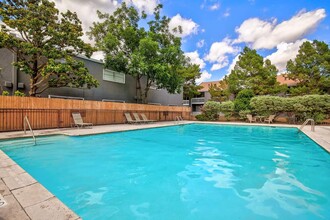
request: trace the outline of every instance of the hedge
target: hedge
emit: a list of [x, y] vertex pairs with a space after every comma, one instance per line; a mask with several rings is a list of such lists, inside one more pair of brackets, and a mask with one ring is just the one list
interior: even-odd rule
[[267, 115], [285, 113], [289, 113], [293, 114], [300, 119], [304, 120], [308, 118], [312, 118], [318, 122], [319, 122], [326, 118], [330, 111], [330, 95], [307, 95], [305, 96], [289, 97], [289, 98], [274, 96], [263, 96], [253, 97], [250, 102], [250, 106], [252, 107], [252, 111], [260, 115]]

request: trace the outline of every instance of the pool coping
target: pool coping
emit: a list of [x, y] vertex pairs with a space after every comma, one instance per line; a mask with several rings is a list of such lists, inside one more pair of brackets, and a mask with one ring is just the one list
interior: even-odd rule
[[[37, 220], [41, 219], [54, 220], [62, 219], [77, 220], [82, 220], [79, 216], [45, 188], [6, 154], [0, 149], [0, 192], [9, 205], [0, 208], [0, 211], [4, 210], [4, 212], [0, 212], [0, 217], [7, 219], [20, 219]], [[52, 136], [56, 135], [77, 136], [93, 135], [98, 134], [148, 129], [179, 125], [178, 122], [165, 122], [159, 123], [136, 125], [112, 125], [109, 130], [109, 126], [95, 126], [94, 129], [52, 129], [36, 131], [37, 136]], [[308, 127], [303, 128], [302, 132], [327, 152], [330, 153], [330, 136], [326, 136], [322, 130], [322, 134], [316, 134], [318, 130], [323, 129], [323, 126], [316, 126], [316, 132], [308, 131]], [[299, 125], [275, 124], [267, 124], [228, 122], [216, 122], [186, 121], [179, 124], [212, 124], [225, 125], [248, 126], [282, 127], [299, 129]], [[32, 137], [30, 134], [25, 135], [21, 132], [12, 132], [0, 133], [0, 140]], [[326, 127], [328, 131], [330, 135], [330, 127]]]

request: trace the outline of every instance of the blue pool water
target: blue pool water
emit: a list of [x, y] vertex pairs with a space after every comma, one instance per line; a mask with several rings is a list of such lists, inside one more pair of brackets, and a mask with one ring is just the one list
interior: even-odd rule
[[212, 220], [217, 219], [307, 219], [330, 219], [330, 155], [303, 134], [292, 128], [192, 124], [188, 125], [81, 137], [56, 136], [39, 138], [37, 147], [27, 144], [27, 140], [15, 140], [0, 142], [0, 148], [67, 205], [86, 220], [109, 219], [190, 219]]

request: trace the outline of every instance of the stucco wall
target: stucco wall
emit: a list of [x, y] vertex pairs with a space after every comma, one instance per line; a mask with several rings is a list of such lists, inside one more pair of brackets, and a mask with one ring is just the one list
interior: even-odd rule
[[[15, 85], [14, 81], [16, 81], [15, 76], [16, 78], [15, 69], [17, 69], [13, 67], [12, 63], [15, 58], [13, 54], [9, 50], [5, 49], [0, 49], [0, 69], [1, 67], [0, 75], [0, 79], [1, 87], [4, 91], [8, 91], [11, 94]], [[5, 81], [12, 82], [13, 82], [13, 86], [12, 88], [8, 88], [4, 86]]]

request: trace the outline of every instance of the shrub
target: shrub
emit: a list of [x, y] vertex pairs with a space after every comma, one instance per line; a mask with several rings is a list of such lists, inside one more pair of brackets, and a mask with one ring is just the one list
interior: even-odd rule
[[285, 112], [289, 112], [295, 114], [297, 118], [301, 120], [305, 120], [308, 118], [313, 118], [316, 122], [320, 122], [326, 118], [326, 114], [330, 113], [330, 95], [308, 95], [304, 96], [300, 96], [288, 98], [273, 96], [263, 96], [255, 97], [251, 99], [250, 104], [254, 111], [259, 114], [264, 115], [277, 114]]
[[2, 96], [9, 96], [9, 92], [7, 91], [3, 91], [2, 94]]
[[228, 102], [224, 102], [220, 104], [220, 110], [223, 114], [224, 113], [226, 119], [229, 120], [232, 115], [233, 115], [234, 111], [234, 103], [231, 101], [226, 101]]
[[259, 96], [251, 99], [250, 104], [252, 108], [257, 114], [262, 115], [269, 115], [278, 113], [283, 111], [284, 110], [283, 108], [284, 104], [283, 101], [284, 98], [276, 96]]
[[200, 117], [206, 117], [206, 120], [212, 120], [210, 121], [218, 120], [220, 109], [220, 104], [219, 102], [211, 101], [207, 101], [204, 105], [202, 109], [203, 115], [205, 115]]
[[200, 121], [207, 121], [208, 120], [207, 117], [203, 114], [198, 114], [200, 115], [196, 115], [195, 118]]
[[234, 108], [236, 113], [238, 113], [243, 110], [249, 110], [251, 109], [250, 102], [251, 98], [255, 97], [254, 96], [254, 94], [252, 90], [248, 89], [244, 89], [239, 92], [235, 100], [234, 101]]
[[239, 111], [240, 120], [241, 119], [243, 120], [248, 118], [245, 116], [248, 114], [251, 114], [251, 110], [243, 110]]
[[25, 96], [25, 93], [21, 92], [18, 90], [16, 90], [14, 94], [14, 96], [18, 96], [23, 97]]

